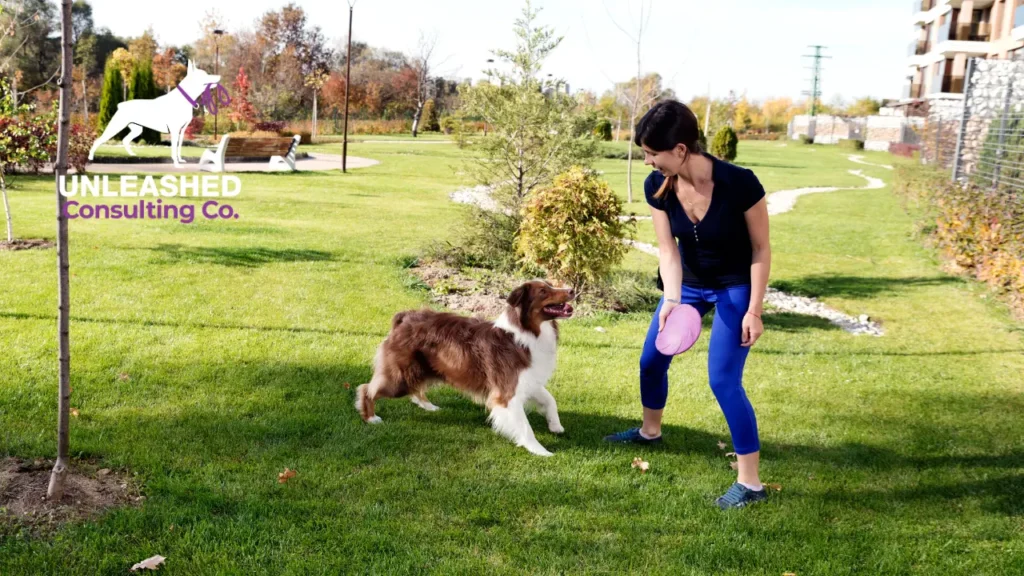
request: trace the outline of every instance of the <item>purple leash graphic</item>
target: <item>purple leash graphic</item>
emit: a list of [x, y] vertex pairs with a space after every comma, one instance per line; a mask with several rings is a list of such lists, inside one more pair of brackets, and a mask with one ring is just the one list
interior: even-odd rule
[[[210, 114], [217, 114], [219, 106], [228, 106], [231, 101], [230, 95], [225, 87], [218, 83], [206, 84], [204, 90], [197, 100], [192, 99], [179, 84], [177, 88], [194, 109], [202, 104]], [[216, 87], [216, 99], [212, 91], [213, 87]]]

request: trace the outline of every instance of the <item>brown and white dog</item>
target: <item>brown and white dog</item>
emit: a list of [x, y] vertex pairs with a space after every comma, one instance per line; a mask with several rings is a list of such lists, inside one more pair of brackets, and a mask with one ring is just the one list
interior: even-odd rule
[[357, 387], [355, 406], [365, 422], [381, 423], [373, 408], [375, 399], [410, 396], [413, 403], [429, 412], [439, 409], [427, 400], [425, 392], [430, 385], [443, 381], [464, 392], [489, 410], [488, 418], [495, 431], [536, 455], [549, 456], [553, 455], [538, 442], [526, 416], [526, 404], [531, 401], [545, 417], [551, 432], [562, 433], [555, 400], [545, 386], [555, 370], [558, 335], [557, 319], [572, 317], [573, 309], [569, 303], [577, 296], [572, 289], [557, 288], [546, 282], [534, 280], [519, 286], [508, 296], [506, 310], [493, 322], [454, 314], [424, 310], [400, 312], [393, 317], [391, 331], [377, 350], [373, 376], [370, 382]]

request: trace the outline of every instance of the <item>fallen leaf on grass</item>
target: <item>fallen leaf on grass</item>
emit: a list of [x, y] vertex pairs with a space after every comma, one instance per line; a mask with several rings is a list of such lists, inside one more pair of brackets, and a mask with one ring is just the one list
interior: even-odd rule
[[730, 468], [733, 470], [738, 470], [738, 462], [734, 461], [732, 461], [728, 464], [730, 464]]
[[718, 443], [718, 447], [723, 450], [725, 449], [727, 445], [724, 442], [720, 441]]
[[734, 452], [730, 452], [725, 454], [726, 457], [735, 457], [738, 455]]
[[776, 491], [781, 491], [783, 487], [779, 484], [775, 483], [765, 483], [765, 486]]
[[160, 564], [162, 564], [165, 560], [164, 556], [155, 555], [132, 566], [131, 571], [135, 571], [142, 569], [157, 570]]
[[286, 467], [285, 470], [278, 475], [278, 482], [283, 484], [295, 476], [296, 476], [296, 472]]
[[797, 576], [796, 573], [792, 572], [787, 572], [782, 575], [783, 576]]
[[350, 389], [351, 388], [350, 383], [346, 382], [343, 385], [346, 390]]
[[645, 473], [649, 468], [649, 462], [643, 460], [639, 457], [635, 457], [632, 462], [632, 468], [640, 468], [641, 473]]
[[76, 408], [71, 408], [70, 411], [71, 416], [76, 417], [80, 416], [79, 415], [79, 410]]
[[99, 470], [98, 469], [97, 475], [101, 477], [107, 476], [111, 473], [111, 469], [104, 468]]
[[130, 376], [126, 373], [120, 373], [117, 378], [121, 381], [126, 381], [130, 380]]

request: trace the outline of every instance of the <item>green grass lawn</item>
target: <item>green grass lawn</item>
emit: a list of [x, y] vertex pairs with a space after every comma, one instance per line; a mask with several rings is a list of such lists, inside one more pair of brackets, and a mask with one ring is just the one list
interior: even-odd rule
[[[664, 445], [658, 448], [608, 447], [600, 437], [636, 424], [639, 414], [637, 365], [649, 314], [606, 315], [564, 322], [559, 367], [550, 385], [568, 432], [556, 438], [531, 414], [540, 442], [557, 454], [548, 460], [534, 457], [490, 432], [482, 409], [445, 388], [430, 395], [443, 410], [427, 414], [406, 401], [380, 401], [381, 427], [364, 426], [352, 407], [354, 386], [369, 379], [371, 358], [395, 311], [424, 305], [428, 296], [411, 286], [401, 262], [432, 239], [453, 237], [466, 207], [452, 204], [446, 194], [467, 182], [456, 146], [351, 145], [351, 154], [381, 160], [379, 166], [342, 173], [241, 174], [243, 193], [231, 202], [242, 218], [232, 221], [75, 221], [71, 222], [72, 318], [73, 455], [136, 474], [147, 500], [49, 535], [31, 535], [0, 519], [0, 574], [125, 574], [132, 563], [160, 553], [166, 574], [561, 574], [1011, 574], [1024, 565], [1024, 452], [1024, 345], [1021, 326], [979, 285], [943, 275], [933, 254], [922, 247], [891, 189], [837, 192], [800, 198], [794, 211], [772, 218], [773, 284], [883, 322], [885, 337], [852, 336], [817, 318], [788, 314], [766, 317], [767, 331], [748, 360], [745, 383], [760, 425], [764, 480], [783, 486], [766, 505], [724, 514], [711, 504], [735, 478], [718, 443], [729, 439], [725, 421], [706, 383], [707, 334], [671, 367]], [[56, 409], [55, 253], [51, 250], [0, 253], [0, 453], [28, 459], [54, 456]], [[752, 167], [769, 190], [816, 185], [861, 186], [849, 168], [890, 180], [891, 171], [853, 164], [836, 148], [741, 142], [738, 163]], [[53, 179], [24, 177], [10, 193], [17, 235], [53, 238]], [[624, 197], [625, 162], [606, 160], [597, 166]], [[634, 166], [634, 210], [646, 214], [641, 184], [649, 169]], [[653, 273], [657, 260], [634, 250], [623, 266]], [[647, 475], [630, 468], [636, 455], [651, 462]], [[298, 472], [286, 485], [276, 481], [285, 466]], [[890, 163], [889, 155], [868, 154], [868, 161]]]

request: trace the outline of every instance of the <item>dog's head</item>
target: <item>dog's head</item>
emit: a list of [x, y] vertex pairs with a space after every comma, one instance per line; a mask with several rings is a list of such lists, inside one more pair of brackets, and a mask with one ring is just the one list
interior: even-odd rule
[[195, 66], [194, 62], [188, 59], [186, 79], [192, 83], [199, 85], [216, 84], [220, 82], [221, 76], [208, 74], [207, 72]]
[[520, 327], [533, 333], [539, 335], [541, 325], [545, 322], [552, 322], [558, 319], [570, 318], [574, 311], [570, 304], [576, 297], [575, 291], [570, 288], [558, 288], [545, 281], [535, 280], [523, 284], [514, 290], [506, 300], [515, 313], [509, 315], [511, 319], [518, 319]]

